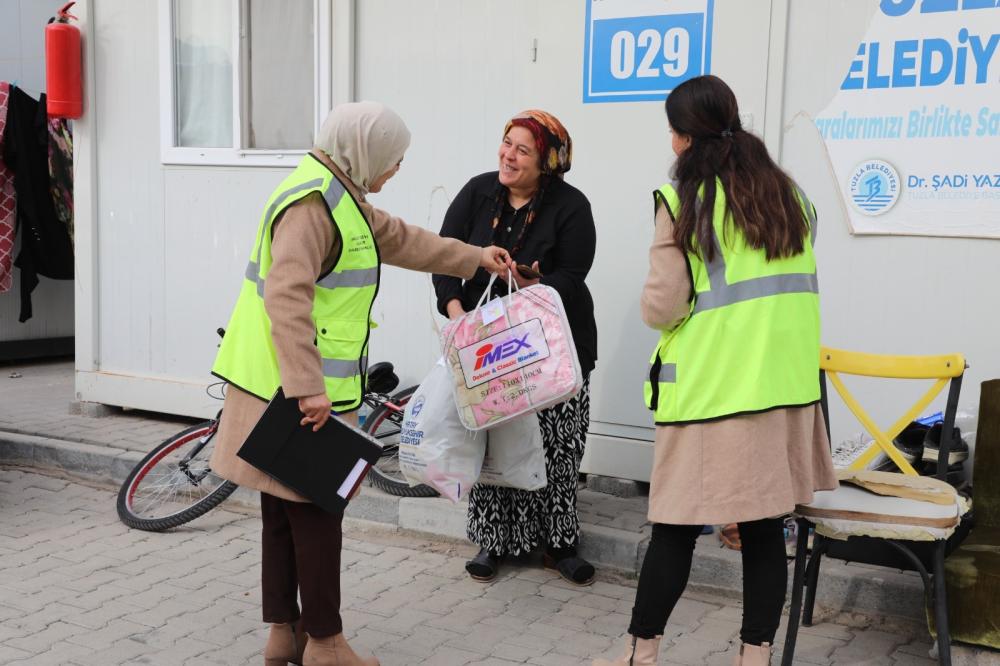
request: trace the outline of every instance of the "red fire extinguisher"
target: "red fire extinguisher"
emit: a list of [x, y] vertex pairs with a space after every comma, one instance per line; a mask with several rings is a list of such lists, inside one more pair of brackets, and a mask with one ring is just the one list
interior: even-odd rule
[[82, 67], [81, 35], [76, 25], [69, 24], [69, 20], [77, 18], [67, 12], [76, 2], [69, 2], [58, 11], [57, 16], [51, 19], [45, 29], [47, 114], [51, 118], [68, 118], [73, 119], [81, 117], [83, 112]]

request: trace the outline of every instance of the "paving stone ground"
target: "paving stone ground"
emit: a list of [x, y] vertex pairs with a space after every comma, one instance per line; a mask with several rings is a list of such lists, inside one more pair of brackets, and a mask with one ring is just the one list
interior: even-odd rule
[[[0, 403], [0, 431], [19, 434], [41, 436], [103, 447], [110, 451], [135, 451], [145, 453], [170, 436], [198, 420], [144, 411], [104, 408], [105, 415], [99, 418], [85, 414], [71, 413], [70, 406], [75, 401], [73, 360], [53, 360], [20, 364], [10, 363], [0, 364], [0, 393], [4, 398]], [[582, 523], [638, 533], [646, 524], [647, 497], [620, 498], [583, 489], [579, 494], [578, 511]]]
[[197, 420], [141, 411], [125, 411], [115, 408], [106, 410], [112, 417], [98, 418], [71, 412], [70, 407], [75, 401], [73, 360], [60, 359], [49, 361], [33, 361], [29, 363], [0, 363], [0, 394], [5, 397], [0, 403], [0, 430], [13, 433], [51, 437], [58, 439], [126, 450], [146, 452], [168, 437]]
[[[114, 509], [115, 490], [43, 470], [0, 467], [0, 664], [84, 665], [155, 664], [260, 664], [265, 634], [259, 611], [259, 516], [221, 507], [193, 524], [160, 535], [129, 530], [119, 523]], [[478, 665], [531, 664], [549, 666], [589, 664], [592, 658], [618, 652], [634, 595], [634, 582], [603, 574], [590, 588], [576, 588], [562, 581], [533, 559], [508, 568], [491, 584], [474, 583], [465, 576], [462, 564], [473, 553], [470, 545], [418, 537], [355, 521], [346, 522], [343, 559], [343, 614], [347, 635], [357, 650], [374, 651], [384, 665]], [[932, 664], [925, 627], [905, 621], [838, 615], [800, 632], [796, 664]], [[740, 605], [734, 600], [692, 593], [681, 600], [668, 625], [660, 663], [729, 665], [740, 622]]]

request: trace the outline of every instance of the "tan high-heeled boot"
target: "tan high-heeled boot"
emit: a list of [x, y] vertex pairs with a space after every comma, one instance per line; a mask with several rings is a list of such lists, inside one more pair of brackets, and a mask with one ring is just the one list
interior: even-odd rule
[[286, 666], [290, 664], [301, 665], [306, 642], [306, 635], [297, 627], [293, 630], [291, 624], [272, 624], [264, 652], [264, 666]]
[[342, 633], [333, 636], [318, 638], [311, 637], [307, 643], [303, 659], [303, 666], [380, 666], [380, 662], [374, 656], [362, 658], [353, 652]]
[[740, 650], [734, 657], [733, 666], [769, 666], [771, 654], [771, 646], [767, 642], [759, 646], [745, 643], [741, 645]]
[[658, 636], [652, 639], [640, 639], [628, 634], [624, 655], [613, 661], [598, 659], [592, 662], [593, 666], [656, 666], [660, 641], [662, 637]]

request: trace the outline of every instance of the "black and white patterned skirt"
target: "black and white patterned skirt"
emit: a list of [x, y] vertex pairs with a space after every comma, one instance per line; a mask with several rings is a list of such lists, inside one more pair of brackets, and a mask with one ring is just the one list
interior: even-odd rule
[[589, 426], [589, 377], [575, 398], [538, 412], [546, 460], [547, 486], [536, 492], [477, 484], [470, 491], [467, 530], [468, 539], [495, 554], [516, 556], [534, 551], [540, 544], [553, 548], [575, 547], [580, 536], [576, 505], [579, 470]]

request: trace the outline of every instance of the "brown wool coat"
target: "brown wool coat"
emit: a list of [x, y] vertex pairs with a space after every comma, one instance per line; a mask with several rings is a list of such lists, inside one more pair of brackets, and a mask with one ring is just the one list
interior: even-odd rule
[[[304, 397], [323, 393], [325, 389], [318, 350], [314, 344], [315, 327], [311, 317], [314, 285], [319, 275], [330, 268], [340, 250], [340, 239], [319, 193], [306, 197], [288, 208], [275, 227], [272, 245], [273, 264], [265, 282], [264, 304], [272, 325], [272, 335], [277, 353], [282, 385], [288, 397]], [[325, 154], [314, 150], [315, 155], [345, 184], [370, 224], [383, 263], [417, 271], [445, 274], [470, 279], [479, 267], [481, 249], [405, 223], [400, 219], [367, 203], [350, 181]], [[303, 497], [238, 458], [236, 453], [264, 411], [266, 402], [229, 385], [210, 466], [220, 476], [241, 485], [292, 501], [306, 501]], [[357, 423], [357, 412], [352, 412], [344, 418]]]
[[[837, 488], [822, 412], [818, 404], [804, 407], [776, 409], [760, 413], [680, 426], [656, 426], [648, 515], [649, 521], [673, 524], [720, 524], [755, 520], [790, 513], [796, 504], [811, 502], [814, 491]], [[669, 331], [687, 315], [692, 287], [684, 255], [672, 238], [672, 226], [662, 205], [657, 211], [654, 240], [650, 250], [650, 268], [640, 301], [643, 321], [652, 328]]]

